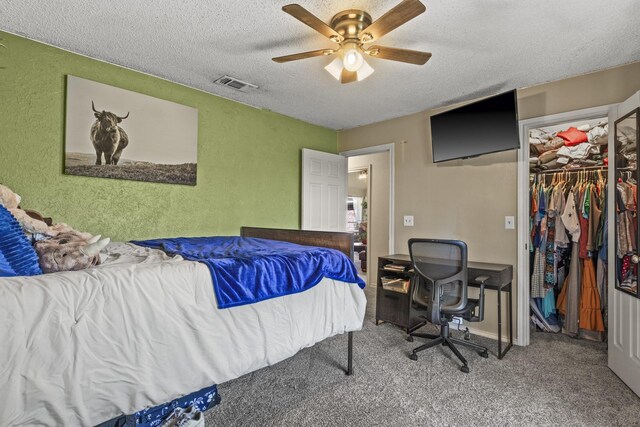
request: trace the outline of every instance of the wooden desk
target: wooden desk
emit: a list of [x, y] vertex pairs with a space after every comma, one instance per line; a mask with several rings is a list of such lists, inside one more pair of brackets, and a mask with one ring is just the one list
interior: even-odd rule
[[[512, 265], [487, 263], [468, 261], [467, 265], [469, 282], [468, 286], [480, 288], [480, 285], [473, 282], [474, 278], [480, 276], [490, 276], [484, 288], [497, 291], [498, 328], [498, 348], [497, 357], [501, 360], [513, 344], [513, 325], [512, 292], [513, 269]], [[411, 262], [409, 255], [403, 254], [396, 254], [380, 257], [378, 263], [379, 267], [376, 309], [376, 325], [380, 321], [386, 321], [401, 326], [410, 332], [422, 326], [425, 322], [418, 321], [418, 317], [413, 311], [410, 300], [412, 292], [411, 287], [407, 294], [383, 290], [381, 278], [385, 274], [396, 274], [412, 277], [412, 273], [390, 271], [383, 268], [387, 264], [410, 266]], [[506, 292], [508, 296], [507, 306], [508, 312], [508, 319], [509, 341], [503, 350], [502, 333], [502, 292]], [[395, 293], [396, 305], [391, 305], [389, 292]]]

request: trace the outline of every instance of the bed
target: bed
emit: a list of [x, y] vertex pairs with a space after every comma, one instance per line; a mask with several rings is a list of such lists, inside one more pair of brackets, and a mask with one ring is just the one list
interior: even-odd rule
[[[129, 243], [113, 243], [107, 248], [103, 264], [91, 269], [29, 277], [0, 278], [0, 389], [0, 425], [95, 425], [125, 414], [131, 414], [279, 362], [320, 341], [338, 334], [348, 333], [349, 349], [347, 373], [351, 373], [351, 332], [361, 330], [366, 302], [362, 289], [352, 284], [326, 278], [306, 291], [230, 308], [218, 309], [211, 274], [204, 264]], [[245, 237], [264, 238], [339, 249], [348, 256], [352, 250], [351, 236], [346, 233], [320, 233], [243, 227], [240, 234]]]

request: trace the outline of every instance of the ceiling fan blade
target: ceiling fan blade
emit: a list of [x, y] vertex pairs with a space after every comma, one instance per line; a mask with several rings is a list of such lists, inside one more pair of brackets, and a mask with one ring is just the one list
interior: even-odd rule
[[353, 71], [348, 71], [347, 69], [343, 69], [341, 75], [340, 82], [343, 84], [349, 83], [357, 81], [357, 72]]
[[344, 38], [324, 22], [298, 4], [290, 4], [282, 7], [282, 10], [323, 35], [333, 41], [337, 43], [341, 42]]
[[272, 58], [272, 60], [279, 63], [283, 63], [297, 60], [310, 58], [320, 56], [328, 56], [334, 54], [336, 50], [330, 49], [321, 49], [319, 50], [311, 51], [294, 54], [278, 57]]
[[431, 53], [405, 49], [393, 48], [381, 46], [373, 46], [364, 52], [375, 58], [385, 59], [419, 65], [423, 65], [430, 59], [432, 55]]
[[419, 0], [404, 0], [379, 18], [369, 26], [365, 28], [358, 34], [358, 38], [365, 43], [373, 41], [379, 38], [421, 14], [427, 9]]

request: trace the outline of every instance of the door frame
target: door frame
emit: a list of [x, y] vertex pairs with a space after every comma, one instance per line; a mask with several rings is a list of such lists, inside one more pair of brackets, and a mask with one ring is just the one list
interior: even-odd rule
[[[385, 152], [389, 153], [389, 226], [389, 254], [395, 254], [395, 189], [394, 185], [395, 179], [395, 143], [389, 143], [380, 145], [345, 151], [338, 153], [348, 158], [351, 157]], [[371, 174], [369, 177], [370, 182], [369, 184], [371, 189]]]
[[518, 244], [517, 279], [518, 284], [516, 309], [517, 321], [517, 337], [515, 344], [522, 346], [528, 346], [530, 342], [530, 332], [529, 301], [530, 297], [529, 276], [529, 159], [529, 139], [528, 134], [530, 129], [539, 127], [552, 126], [568, 122], [610, 117], [608, 112], [618, 104], [609, 104], [596, 107], [531, 118], [519, 121], [520, 137], [521, 144], [518, 151], [517, 180], [517, 240]]

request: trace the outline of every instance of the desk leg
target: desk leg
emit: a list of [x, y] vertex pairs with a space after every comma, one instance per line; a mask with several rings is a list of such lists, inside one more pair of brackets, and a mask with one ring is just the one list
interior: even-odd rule
[[[509, 341], [503, 352], [502, 350], [501, 319], [501, 302], [498, 303], [498, 329], [499, 333], [498, 350], [498, 358], [502, 359], [513, 345], [513, 323], [512, 300], [512, 283], [509, 283], [506, 287], [509, 299], [508, 303], [509, 337]], [[501, 294], [499, 290], [499, 301], [501, 298]]]
[[502, 359], [502, 320], [501, 297], [501, 288], [499, 287], [497, 291], [497, 296], [498, 300], [497, 304], [498, 310], [498, 359]]
[[513, 326], [512, 305], [512, 283], [510, 283], [508, 288], [509, 292], [509, 303], [508, 307], [509, 311], [510, 327], [510, 341], [509, 346], [510, 348], [513, 344]]
[[508, 290], [508, 299], [509, 297], [508, 305], [509, 327], [509, 343], [501, 357], [502, 358], [513, 345], [513, 325], [512, 302], [512, 283], [509, 283], [507, 290]]

